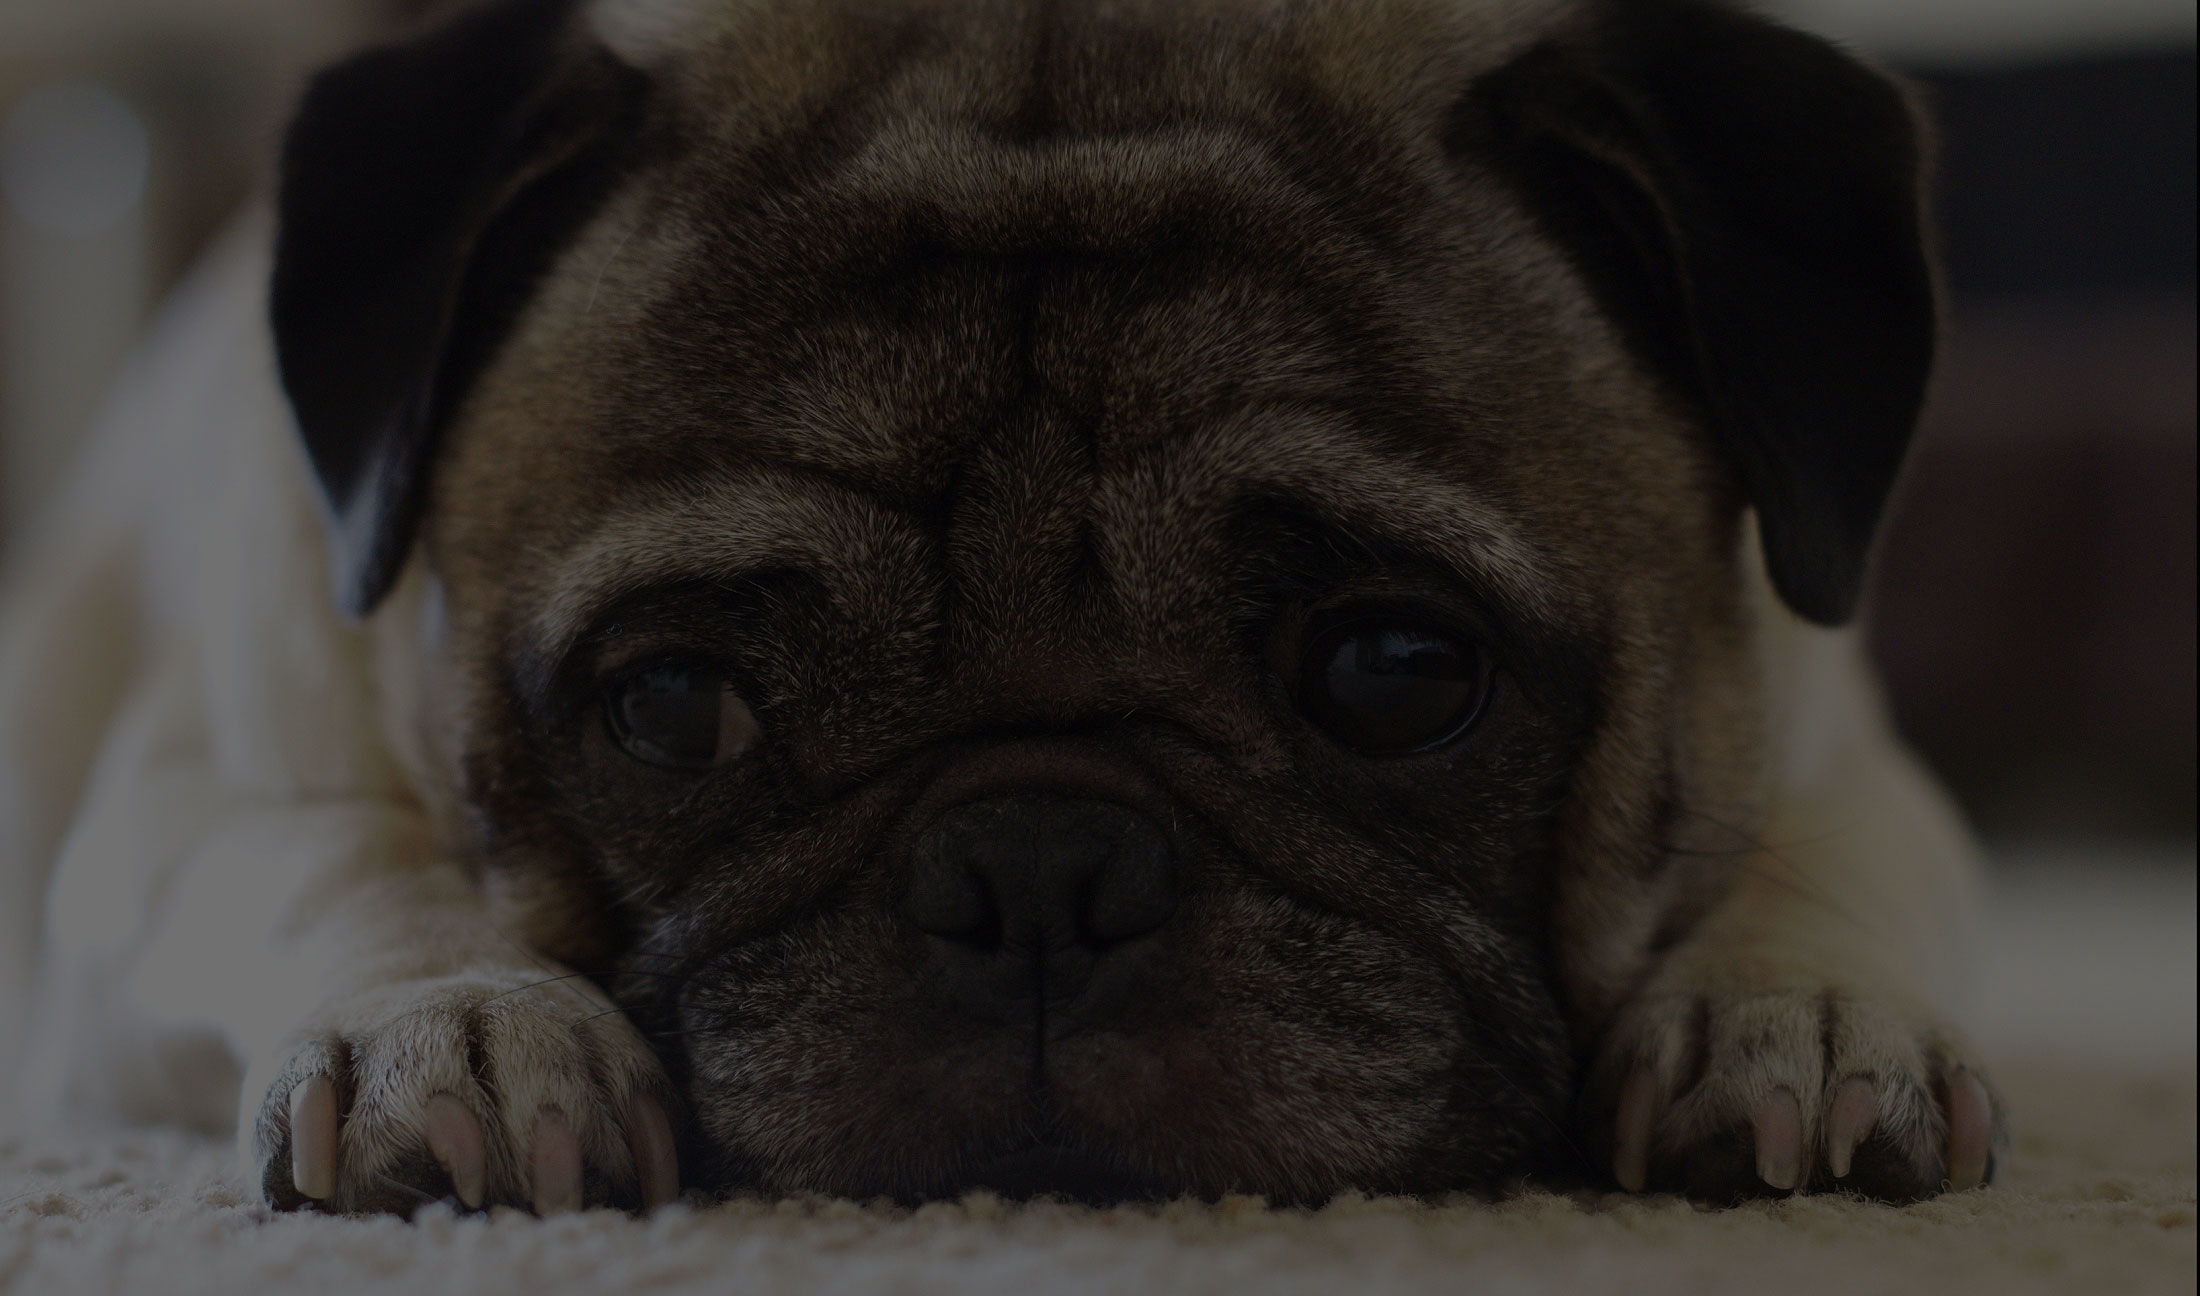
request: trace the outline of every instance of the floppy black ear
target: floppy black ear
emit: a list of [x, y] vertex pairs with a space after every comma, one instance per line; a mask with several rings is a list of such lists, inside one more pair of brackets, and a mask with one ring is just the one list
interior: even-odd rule
[[555, 253], [608, 192], [617, 173], [641, 91], [640, 78], [583, 37], [571, 0], [492, 0], [433, 32], [355, 57], [317, 76], [304, 97], [284, 146], [271, 306], [279, 369], [330, 512], [338, 599], [355, 616], [373, 609], [402, 570], [424, 502], [438, 426], [488, 359]]
[[1874, 531], [1920, 411], [1936, 341], [1936, 283], [1923, 221], [1924, 148], [1919, 122], [1901, 86], [1822, 41], [1754, 17], [1717, 0], [1600, 0], [1578, 30], [1547, 42], [1480, 83], [1462, 106], [1460, 147], [1484, 144], [1572, 256], [1643, 356], [1699, 406], [1757, 510], [1772, 578], [1799, 614], [1829, 625], [1853, 616]]

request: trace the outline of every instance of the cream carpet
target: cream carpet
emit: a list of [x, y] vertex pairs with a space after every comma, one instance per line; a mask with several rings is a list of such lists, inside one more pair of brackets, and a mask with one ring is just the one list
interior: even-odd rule
[[1997, 1186], [1899, 1210], [1822, 1196], [1708, 1212], [1674, 1199], [1530, 1193], [1499, 1204], [1350, 1199], [1315, 1212], [1266, 1210], [1258, 1201], [1099, 1210], [978, 1198], [913, 1211], [832, 1201], [748, 1201], [706, 1208], [676, 1207], [642, 1221], [603, 1211], [542, 1221], [513, 1212], [462, 1218], [434, 1208], [412, 1223], [266, 1214], [231, 1175], [229, 1147], [156, 1130], [0, 1141], [0, 1292], [30, 1296], [81, 1292], [205, 1294], [504, 1293], [1041, 1293], [1626, 1292], [1633, 1296], [1719, 1292], [1950, 1292], [2191, 1293], [2196, 1285], [2193, 895], [2189, 861], [2181, 870], [2103, 885], [2092, 873], [2017, 874], [1996, 896], [1982, 1013], [2018, 1123], [2019, 1139]]

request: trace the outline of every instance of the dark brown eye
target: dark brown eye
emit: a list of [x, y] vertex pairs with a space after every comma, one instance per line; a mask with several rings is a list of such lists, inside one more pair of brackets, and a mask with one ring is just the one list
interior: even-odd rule
[[633, 674], [613, 686], [607, 697], [609, 731], [624, 751], [645, 763], [677, 769], [700, 770], [727, 763], [746, 751], [758, 735], [758, 724], [752, 712], [721, 675], [705, 670], [667, 665]]
[[1409, 622], [1361, 618], [1315, 633], [1301, 659], [1297, 701], [1304, 716], [1340, 743], [1364, 754], [1400, 754], [1438, 747], [1465, 732], [1478, 717], [1489, 690], [1490, 672], [1483, 652], [1450, 632]]

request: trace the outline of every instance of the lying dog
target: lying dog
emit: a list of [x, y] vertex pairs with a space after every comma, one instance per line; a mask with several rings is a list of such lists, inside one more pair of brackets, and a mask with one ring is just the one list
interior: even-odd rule
[[44, 1088], [68, 1101], [219, 1119], [240, 1092], [242, 1159], [274, 1205], [400, 1211], [419, 1201], [654, 1205], [689, 1187], [928, 1197], [978, 1186], [1092, 1196], [1479, 1189], [1574, 1168], [1713, 1198], [1840, 1187], [1901, 1201], [1984, 1181], [2002, 1125], [1979, 1064], [1940, 1007], [1972, 857], [1946, 802], [1890, 736], [1848, 633], [1871, 537], [1916, 418], [1936, 333], [1916, 123], [1903, 90], [1826, 45], [1708, 0], [598, 0], [501, 0], [322, 75], [290, 134], [272, 259], [272, 363], [254, 254], [234, 249], [172, 322], [63, 522], [82, 533], [19, 601], [6, 688], [16, 765], [68, 771], [76, 734], [105, 734], [82, 784], [50, 902]]

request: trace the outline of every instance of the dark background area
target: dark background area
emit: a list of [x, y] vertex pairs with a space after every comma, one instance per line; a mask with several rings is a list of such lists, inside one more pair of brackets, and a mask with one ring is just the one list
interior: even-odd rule
[[1995, 836], [2107, 834], [2190, 838], [2195, 828], [2195, 65], [2191, 49], [2087, 57], [1979, 71], [1911, 70], [1926, 83], [1942, 131], [1940, 209], [1953, 311], [1934, 397], [1881, 553], [1871, 635], [1905, 732], [1950, 779], [1978, 822]]

